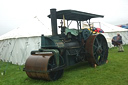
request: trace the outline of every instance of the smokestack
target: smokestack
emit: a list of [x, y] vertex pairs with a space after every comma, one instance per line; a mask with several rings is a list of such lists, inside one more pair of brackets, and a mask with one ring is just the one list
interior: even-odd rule
[[58, 35], [57, 30], [57, 22], [56, 13], [56, 9], [50, 9], [50, 11], [51, 15], [50, 13], [51, 21], [52, 31], [52, 35], [54, 36]]

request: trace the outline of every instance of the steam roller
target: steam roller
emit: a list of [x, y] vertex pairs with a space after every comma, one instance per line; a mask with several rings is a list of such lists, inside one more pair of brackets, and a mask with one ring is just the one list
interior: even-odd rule
[[[40, 79], [52, 81], [58, 80], [63, 75], [64, 69], [64, 68], [78, 64], [79, 62], [83, 62], [87, 61], [91, 64], [90, 65], [96, 66], [101, 65], [106, 63], [108, 59], [108, 47], [107, 42], [105, 38], [102, 34], [94, 34], [89, 30], [85, 28], [82, 29], [81, 24], [82, 21], [87, 21], [90, 28], [91, 29], [90, 24], [91, 26], [90, 19], [92, 18], [103, 17], [103, 15], [92, 14], [90, 13], [73, 10], [64, 10], [56, 11], [56, 9], [50, 9], [50, 15], [47, 16], [52, 19], [51, 20], [52, 30], [52, 35], [48, 36], [41, 35], [41, 48], [37, 50], [31, 51], [31, 55], [28, 58], [25, 63], [25, 67], [23, 70], [26, 72], [27, 76], [33, 79]], [[61, 32], [59, 35], [57, 29], [57, 20], [60, 20], [60, 26], [58, 26], [61, 30]], [[75, 28], [71, 28], [70, 25], [73, 22], [71, 21], [77, 22], [77, 27]], [[65, 25], [65, 21], [67, 21], [67, 25]]]

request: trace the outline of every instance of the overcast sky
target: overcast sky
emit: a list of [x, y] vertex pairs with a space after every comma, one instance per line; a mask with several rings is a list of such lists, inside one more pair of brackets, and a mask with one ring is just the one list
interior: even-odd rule
[[52, 8], [56, 8], [58, 10], [70, 9], [82, 11], [91, 13], [104, 15], [104, 17], [102, 20], [108, 23], [116, 25], [123, 24], [124, 24], [128, 23], [128, 0], [0, 0], [0, 35], [6, 33], [11, 30], [19, 27], [28, 22], [31, 22], [31, 18], [32, 20], [36, 15], [44, 25], [49, 28], [50, 26], [51, 28], [51, 23], [49, 22], [50, 20], [47, 16], [50, 12], [51, 7]]

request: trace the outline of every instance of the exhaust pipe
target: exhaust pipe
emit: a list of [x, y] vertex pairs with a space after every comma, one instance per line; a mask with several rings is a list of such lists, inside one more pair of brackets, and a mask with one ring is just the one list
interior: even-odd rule
[[52, 35], [54, 36], [58, 35], [57, 30], [57, 22], [56, 13], [56, 9], [50, 9], [50, 11], [51, 15], [50, 13], [51, 21], [52, 31]]

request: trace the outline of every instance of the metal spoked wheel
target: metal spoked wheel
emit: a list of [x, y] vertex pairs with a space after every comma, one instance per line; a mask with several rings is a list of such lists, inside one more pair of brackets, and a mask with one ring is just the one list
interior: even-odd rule
[[87, 52], [86, 56], [89, 58], [87, 58], [89, 62], [89, 63], [94, 64], [101, 65], [105, 63], [106, 63], [108, 55], [108, 47], [107, 42], [105, 38], [102, 34], [97, 34], [99, 35], [93, 35], [89, 37], [86, 43], [86, 44], [85, 48]]
[[[52, 81], [59, 79], [63, 74], [63, 69], [58, 70], [52, 71], [49, 72], [49, 76], [50, 80], [54, 80]], [[49, 61], [48, 64], [48, 70], [51, 70], [57, 67], [55, 60], [56, 59], [52, 56]], [[61, 56], [60, 58], [60, 65], [62, 65], [63, 64], [63, 60]]]

